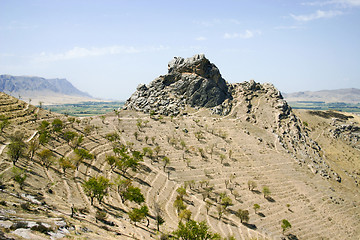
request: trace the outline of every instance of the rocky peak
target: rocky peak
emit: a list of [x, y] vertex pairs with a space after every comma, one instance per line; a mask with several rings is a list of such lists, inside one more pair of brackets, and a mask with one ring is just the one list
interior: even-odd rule
[[203, 107], [212, 108], [222, 104], [225, 100], [233, 98], [229, 90], [229, 85], [221, 76], [219, 69], [213, 64], [202, 54], [198, 54], [190, 58], [185, 59], [180, 57], [176, 57], [168, 63], [168, 74], [160, 76], [147, 85], [139, 85], [136, 92], [128, 100], [125, 105], [125, 109], [132, 109], [140, 111], [148, 112], [152, 110], [158, 113], [166, 115], [178, 115], [187, 104], [193, 107]]

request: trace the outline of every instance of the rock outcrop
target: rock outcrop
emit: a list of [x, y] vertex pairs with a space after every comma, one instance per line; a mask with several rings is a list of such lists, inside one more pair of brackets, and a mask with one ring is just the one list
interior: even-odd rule
[[[124, 109], [132, 109], [145, 112], [147, 113], [151, 111], [165, 115], [178, 115], [184, 109], [186, 105], [197, 108], [202, 107], [213, 108], [222, 104], [227, 100], [232, 99], [232, 96], [229, 90], [229, 85], [221, 76], [220, 72], [217, 67], [213, 64], [203, 55], [196, 55], [191, 58], [186, 59], [179, 57], [175, 57], [168, 65], [168, 74], [159, 77], [147, 85], [142, 84], [137, 87], [137, 91], [126, 102]], [[226, 114], [225, 108], [223, 111], [216, 110], [220, 114]]]

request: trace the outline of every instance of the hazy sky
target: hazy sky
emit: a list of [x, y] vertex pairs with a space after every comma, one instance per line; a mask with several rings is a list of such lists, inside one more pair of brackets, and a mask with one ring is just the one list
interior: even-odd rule
[[139, 83], [148, 83], [158, 76], [167, 74], [167, 63], [175, 56], [190, 57], [197, 53], [202, 53], [219, 68], [222, 75], [228, 82], [240, 82], [252, 79], [258, 82], [270, 82], [283, 92], [287, 92], [355, 87], [360, 89], [360, 0], [299, 0], [224, 0], [220, 1], [202, 0], [160, 1], [146, 0], [0, 0], [0, 74], [29, 75], [50, 78], [66, 78], [81, 90], [85, 91], [96, 97], [126, 100], [136, 88]]

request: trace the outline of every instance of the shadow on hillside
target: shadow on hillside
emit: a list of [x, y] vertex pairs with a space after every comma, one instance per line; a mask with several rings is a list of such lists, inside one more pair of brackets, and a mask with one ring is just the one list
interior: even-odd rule
[[259, 215], [261, 217], [265, 217], [265, 216], [262, 212], [258, 212], [257, 215]]
[[135, 179], [133, 180], [139, 183], [139, 184], [144, 185], [150, 187], [151, 187], [151, 185], [145, 181], [137, 177], [132, 178]]
[[245, 223], [243, 222], [242, 224], [247, 227], [254, 230], [257, 229], [256, 225], [254, 224]]
[[101, 171], [100, 169], [95, 166], [88, 163], [84, 161], [83, 160], [83, 164], [87, 167], [89, 167], [98, 173], [102, 172]]
[[276, 202], [272, 197], [268, 196], [266, 197], [265, 197], [267, 201], [271, 202], [273, 202], [271, 203]]
[[288, 234], [287, 237], [287, 239], [292, 240], [299, 240], [296, 235], [290, 234]]
[[262, 193], [258, 190], [251, 190], [251, 192], [256, 194], [260, 194]]
[[143, 165], [140, 165], [141, 170], [142, 170], [147, 173], [151, 173], [152, 171], [150, 168], [145, 165], [141, 164]]

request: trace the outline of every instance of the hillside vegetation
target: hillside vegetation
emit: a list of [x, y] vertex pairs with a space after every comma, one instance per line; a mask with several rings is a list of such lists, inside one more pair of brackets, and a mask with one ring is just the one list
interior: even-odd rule
[[[177, 228], [179, 217], [176, 202], [180, 186], [184, 188], [183, 204], [191, 213], [191, 220], [205, 221], [212, 231], [220, 234], [224, 237], [233, 236], [237, 239], [279, 239], [282, 235], [281, 220], [286, 218], [293, 226], [284, 234], [297, 239], [357, 239], [359, 235], [358, 187], [354, 183], [359, 173], [358, 156], [358, 150], [341, 138], [327, 137], [329, 124], [320, 116], [303, 113], [307, 121], [310, 135], [316, 135], [320, 144], [324, 141], [323, 151], [332, 167], [341, 174], [342, 183], [332, 180], [327, 180], [299, 165], [280, 144], [272, 132], [247, 121], [245, 117], [220, 117], [209, 114], [207, 110], [190, 109], [187, 117], [164, 117], [130, 111], [122, 111], [100, 117], [75, 119], [47, 112], [2, 94], [2, 114], [11, 122], [2, 131], [1, 166], [3, 189], [0, 196], [2, 200], [1, 213], [3, 217], [2, 230], [9, 236], [17, 238], [23, 233], [41, 239], [50, 236], [35, 230], [20, 231], [14, 225], [24, 222], [29, 225], [47, 226], [49, 234], [88, 237], [92, 239], [108, 239], [120, 235], [125, 239], [158, 239], [156, 216], [160, 214], [165, 222], [159, 228], [161, 233], [170, 233]], [[27, 176], [22, 186], [14, 180], [14, 167], [8, 153], [10, 138], [18, 130], [24, 133], [23, 140], [27, 146], [23, 156], [16, 161], [15, 166]], [[145, 155], [136, 168], [125, 170], [119, 165], [109, 165], [108, 156], [116, 156], [116, 147], [125, 147], [128, 155], [137, 150]], [[83, 184], [86, 180], [100, 176], [107, 178], [112, 183], [101, 202], [95, 199], [92, 206]], [[123, 202], [118, 188], [120, 179], [131, 180], [133, 186], [140, 188], [145, 201], [139, 204], [129, 200]], [[146, 221], [134, 224], [127, 215], [134, 209], [146, 205], [149, 209], [149, 225]], [[51, 123], [47, 127], [49, 134], [48, 142], [38, 146], [32, 160], [28, 154], [32, 142], [40, 141], [42, 121]], [[52, 153], [49, 166], [42, 161], [39, 154], [48, 148]], [[75, 149], [84, 149], [94, 156], [80, 161]], [[242, 223], [237, 213], [239, 209], [249, 210], [248, 220]], [[62, 157], [75, 164], [79, 162], [78, 168], [60, 166]], [[56, 132], [53, 124], [55, 119], [60, 119], [63, 124]], [[70, 131], [76, 133], [71, 142], [64, 136]], [[106, 215], [106, 220], [97, 220], [100, 211]], [[271, 193], [264, 197], [263, 188], [267, 186]], [[345, 151], [347, 159], [340, 158]], [[260, 208], [253, 210], [256, 203]], [[83, 141], [78, 140], [83, 135]]]
[[[322, 111], [292, 110], [276, 88], [270, 84], [260, 84], [253, 81], [229, 85], [224, 81], [215, 66], [202, 56], [197, 55], [190, 59], [177, 58], [169, 64], [169, 73], [158, 78], [148, 85], [141, 85], [125, 105], [125, 110], [117, 110], [105, 115], [79, 118], [48, 112], [0, 92], [0, 181], [0, 229], [5, 238], [50, 239], [219, 239], [359, 239], [360, 234], [359, 185], [360, 170], [359, 153], [360, 120], [358, 116], [332, 111]], [[210, 102], [211, 93], [221, 93]]]

